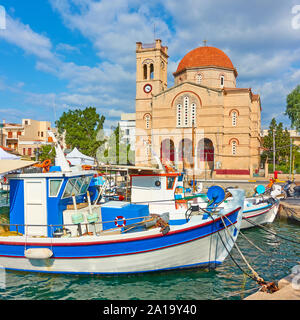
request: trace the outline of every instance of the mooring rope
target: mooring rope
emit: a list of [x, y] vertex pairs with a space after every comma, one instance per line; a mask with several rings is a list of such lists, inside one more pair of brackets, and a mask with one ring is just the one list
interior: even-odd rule
[[265, 283], [264, 279], [259, 276], [257, 272], [253, 269], [241, 251], [236, 243], [236, 242], [232, 237], [232, 236], [229, 231], [225, 222], [224, 221], [223, 217], [222, 216], [220, 217], [222, 221], [226, 231], [233, 242], [233, 244], [248, 267], [251, 271], [254, 277], [259, 284], [264, 283]]
[[261, 228], [265, 231], [277, 237], [293, 243], [300, 244], [300, 241], [289, 239], [275, 233], [269, 230], [260, 224], [255, 223], [249, 219], [245, 217], [244, 217], [249, 223], [255, 226], [257, 226]]
[[[247, 237], [239, 230], [239, 233], [242, 237], [252, 245], [258, 250], [263, 253], [267, 253], [255, 244]], [[228, 217], [227, 216], [223, 216], [231, 223], [232, 223]], [[234, 226], [237, 231], [238, 229], [235, 227], [237, 226]]]

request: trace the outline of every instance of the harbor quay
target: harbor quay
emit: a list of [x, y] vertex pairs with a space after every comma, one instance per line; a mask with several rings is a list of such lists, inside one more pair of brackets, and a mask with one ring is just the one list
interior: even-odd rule
[[243, 299], [246, 300], [300, 300], [300, 260], [299, 264], [295, 265], [292, 273], [278, 281], [278, 290], [272, 293], [269, 293], [261, 291], [256, 292]]

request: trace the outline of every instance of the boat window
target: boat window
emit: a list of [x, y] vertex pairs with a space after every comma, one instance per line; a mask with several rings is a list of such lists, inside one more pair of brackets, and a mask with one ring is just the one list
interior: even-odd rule
[[83, 183], [84, 177], [81, 177], [77, 179], [74, 187], [73, 194], [74, 192], [76, 196], [77, 195], [79, 194]]
[[71, 197], [73, 192], [73, 189], [76, 183], [76, 178], [73, 178], [68, 181], [63, 194], [62, 198], [64, 198]]
[[80, 193], [81, 194], [87, 193], [86, 192], [90, 184], [92, 177], [93, 176], [86, 176], [88, 177], [84, 177], [84, 181], [81, 188]]
[[167, 177], [167, 188], [168, 190], [173, 189], [175, 180], [175, 177]]
[[49, 182], [49, 197], [57, 197], [61, 187], [63, 180], [61, 179], [50, 179]]

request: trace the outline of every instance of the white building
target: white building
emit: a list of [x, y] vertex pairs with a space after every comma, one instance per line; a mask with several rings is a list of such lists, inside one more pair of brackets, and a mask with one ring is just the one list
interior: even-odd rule
[[123, 134], [123, 141], [131, 146], [131, 150], [135, 150], [135, 138], [136, 118], [136, 114], [134, 113], [124, 113], [122, 114], [121, 115], [121, 120], [119, 121], [120, 129], [122, 130]]

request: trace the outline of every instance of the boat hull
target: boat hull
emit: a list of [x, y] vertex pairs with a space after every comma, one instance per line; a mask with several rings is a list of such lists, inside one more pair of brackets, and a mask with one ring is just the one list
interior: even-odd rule
[[241, 225], [241, 229], [245, 229], [249, 228], [254, 227], [257, 225], [261, 225], [273, 222], [277, 214], [279, 207], [279, 202], [278, 200], [273, 204], [269, 204], [260, 208], [254, 208], [251, 210], [244, 210], [243, 215], [243, 217]]
[[[241, 209], [239, 208], [227, 214], [223, 220], [226, 224], [227, 229], [220, 218], [203, 223], [191, 221], [184, 226], [173, 226], [167, 234], [163, 236], [158, 228], [124, 235], [88, 236], [81, 238], [55, 238], [51, 239], [47, 238], [31, 238], [24, 242], [25, 237], [0, 237], [0, 265], [6, 269], [35, 272], [58, 273], [91, 274], [123, 274], [160, 271], [184, 268], [203, 267], [215, 267], [223, 262], [232, 248], [237, 237], [241, 221]], [[35, 248], [47, 248], [53, 252], [53, 256], [47, 259], [27, 259], [24, 254], [26, 250]]]

